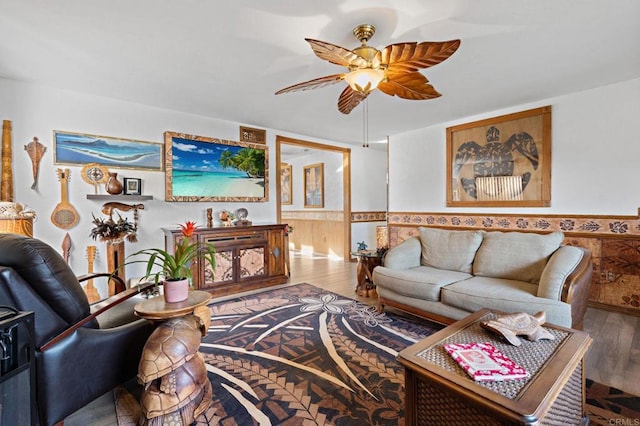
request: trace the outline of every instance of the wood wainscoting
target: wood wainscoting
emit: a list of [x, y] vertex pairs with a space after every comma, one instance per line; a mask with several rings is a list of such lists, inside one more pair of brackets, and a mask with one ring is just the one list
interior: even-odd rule
[[293, 227], [294, 231], [289, 234], [289, 247], [294, 250], [306, 253], [331, 256], [345, 259], [348, 254], [344, 252], [345, 242], [344, 223], [343, 219], [344, 215], [344, 211], [328, 211], [324, 210], [312, 211], [297, 211], [282, 211], [282, 223], [286, 223]]
[[465, 230], [506, 231], [536, 232], [541, 233], [556, 231], [562, 231], [565, 235], [565, 244], [585, 247], [591, 251], [594, 270], [589, 300], [591, 306], [640, 316], [640, 209], [637, 216], [575, 215], [521, 215], [499, 214], [457, 213], [389, 212], [388, 228], [390, 248], [410, 237], [419, 235], [418, 227], [422, 226]]

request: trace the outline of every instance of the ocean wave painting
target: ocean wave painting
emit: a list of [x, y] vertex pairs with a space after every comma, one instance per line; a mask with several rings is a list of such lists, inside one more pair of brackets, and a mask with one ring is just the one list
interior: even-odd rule
[[55, 164], [81, 164], [96, 163], [111, 167], [157, 171], [163, 171], [163, 144], [126, 139], [58, 131], [54, 131], [55, 159]]

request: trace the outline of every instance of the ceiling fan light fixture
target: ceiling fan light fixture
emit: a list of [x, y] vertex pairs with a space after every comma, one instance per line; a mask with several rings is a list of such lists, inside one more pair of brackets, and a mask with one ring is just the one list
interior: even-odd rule
[[324, 87], [345, 81], [349, 86], [340, 93], [337, 105], [341, 113], [348, 114], [364, 100], [376, 89], [380, 89], [384, 94], [410, 100], [428, 100], [442, 96], [429, 82], [425, 75], [418, 71], [439, 64], [456, 52], [460, 45], [460, 40], [393, 43], [380, 50], [367, 45], [367, 41], [374, 35], [375, 29], [372, 25], [364, 24], [353, 29], [354, 35], [362, 45], [352, 50], [324, 41], [306, 38], [316, 56], [335, 65], [346, 67], [348, 71], [317, 78], [289, 86], [274, 93], [277, 95], [290, 92], [300, 91]]
[[352, 71], [346, 74], [344, 78], [351, 88], [356, 91], [367, 94], [376, 89], [383, 80], [385, 76], [385, 72], [381, 69], [364, 68]]

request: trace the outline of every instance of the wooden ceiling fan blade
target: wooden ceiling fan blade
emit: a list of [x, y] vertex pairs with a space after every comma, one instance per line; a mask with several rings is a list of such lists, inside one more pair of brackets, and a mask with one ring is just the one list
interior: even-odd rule
[[338, 110], [344, 114], [348, 114], [365, 99], [369, 95], [358, 91], [353, 90], [350, 86], [347, 86], [340, 95], [338, 103]]
[[426, 77], [418, 72], [409, 73], [393, 74], [388, 76], [388, 80], [379, 84], [378, 88], [384, 93], [391, 96], [397, 96], [404, 99], [413, 100], [423, 100], [434, 99], [442, 95], [431, 85]]
[[363, 67], [367, 66], [367, 61], [350, 50], [334, 44], [318, 40], [307, 38], [306, 40], [311, 46], [315, 54], [320, 58], [334, 64], [347, 67], [352, 66]]
[[423, 42], [419, 43], [413, 42], [392, 44], [384, 48], [381, 53], [381, 62], [388, 65], [387, 69], [388, 73], [413, 72], [436, 65], [447, 59], [456, 52], [460, 45], [460, 40], [450, 40], [442, 42]]
[[282, 89], [275, 92], [276, 95], [284, 93], [314, 89], [329, 86], [337, 83], [343, 80], [345, 74], [344, 73], [340, 74], [336, 74], [322, 77], [311, 80], [293, 85]]

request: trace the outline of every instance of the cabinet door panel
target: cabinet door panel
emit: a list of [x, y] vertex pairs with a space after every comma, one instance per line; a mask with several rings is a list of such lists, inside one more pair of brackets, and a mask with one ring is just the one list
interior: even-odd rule
[[286, 251], [284, 233], [282, 230], [269, 231], [269, 247], [270, 251], [269, 262], [269, 275], [284, 275], [286, 272], [285, 262], [286, 264]]
[[214, 286], [218, 284], [233, 282], [234, 278], [233, 274], [234, 260], [233, 258], [234, 250], [230, 249], [225, 250], [217, 250], [215, 255], [216, 265], [215, 271], [212, 271], [210, 266], [205, 261], [205, 286], [208, 287]]
[[265, 266], [265, 248], [263, 245], [258, 247], [244, 248], [238, 250], [239, 270], [239, 279], [247, 279], [259, 277], [263, 277], [266, 275]]

